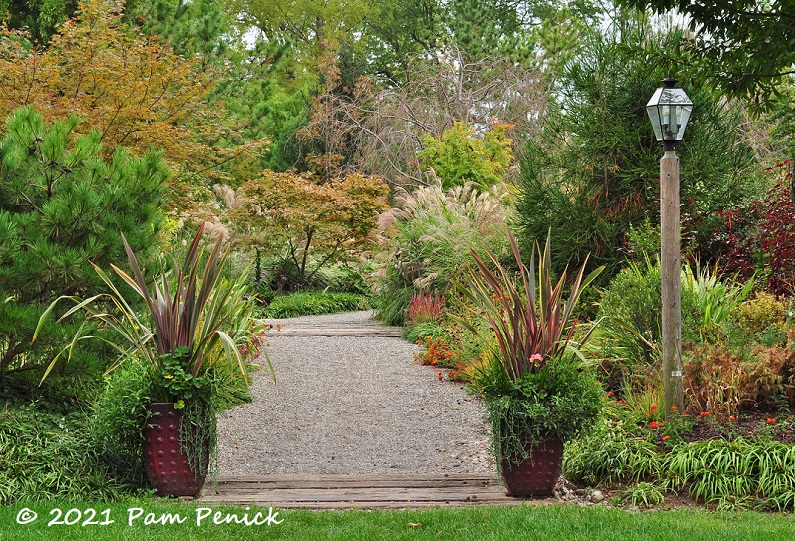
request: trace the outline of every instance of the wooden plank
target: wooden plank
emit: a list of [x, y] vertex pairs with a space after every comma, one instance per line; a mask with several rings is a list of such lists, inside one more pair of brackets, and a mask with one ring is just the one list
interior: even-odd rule
[[379, 498], [403, 498], [416, 496], [421, 498], [442, 496], [445, 498], [460, 495], [468, 496], [480, 494], [486, 495], [502, 493], [495, 487], [470, 487], [466, 488], [456, 487], [427, 487], [421, 488], [407, 487], [403, 488], [399, 487], [380, 487], [336, 488], [332, 489], [321, 487], [309, 487], [305, 488], [274, 488], [263, 490], [258, 489], [238, 490], [229, 491], [220, 489], [214, 492], [211, 490], [207, 491], [208, 496], [229, 494], [250, 496], [259, 494], [288, 495], [292, 497], [301, 498], [307, 495], [321, 494], [328, 494], [336, 496], [356, 494], [368, 499], [372, 494]]
[[472, 474], [412, 475], [338, 475], [304, 476], [281, 475], [267, 476], [231, 476], [220, 478], [215, 486], [210, 482], [205, 487], [201, 502], [270, 506], [281, 508], [338, 509], [362, 508], [383, 509], [418, 508], [438, 506], [505, 505], [515, 505], [527, 500], [508, 497], [495, 479], [487, 475]]
[[360, 481], [371, 482], [375, 481], [408, 482], [419, 480], [448, 480], [497, 481], [491, 474], [453, 473], [418, 475], [392, 474], [379, 474], [330, 474], [308, 475], [286, 475], [282, 474], [260, 475], [226, 475], [218, 477], [218, 483], [231, 482], [290, 482], [295, 481], [328, 482], [334, 483], [352, 481]]
[[376, 488], [380, 487], [419, 488], [450, 487], [460, 487], [460, 488], [497, 485], [496, 480], [486, 479], [402, 479], [398, 480], [378, 479], [338, 479], [326, 480], [300, 479], [285, 479], [281, 480], [248, 480], [220, 481], [216, 484], [220, 490], [228, 491], [241, 490], [265, 490], [275, 488], [313, 488], [321, 487], [326, 489], [341, 488]]
[[[320, 502], [343, 501], [372, 502], [401, 501], [407, 502], [426, 501], [463, 501], [470, 502], [502, 499], [502, 494], [483, 494], [459, 492], [446, 492], [442, 491], [430, 493], [413, 491], [395, 492], [377, 492], [363, 490], [363, 491], [330, 492], [326, 491], [307, 491], [299, 494], [293, 491], [282, 493], [277, 491], [248, 493], [236, 493], [228, 495], [232, 498], [250, 501], [264, 499], [275, 503], [282, 502]], [[219, 494], [201, 499], [209, 501], [224, 501], [227, 495]]]
[[340, 510], [347, 509], [375, 509], [394, 510], [417, 509], [444, 507], [508, 506], [516, 506], [537, 503], [533, 500], [528, 500], [517, 498], [510, 498], [506, 496], [503, 500], [495, 501], [461, 502], [357, 502], [353, 501], [345, 502], [299, 502], [279, 503], [278, 506], [267, 500], [246, 500], [217, 502], [231, 505], [246, 506], [256, 506], [264, 508], [272, 507], [280, 509]]
[[311, 337], [315, 336], [324, 337], [369, 337], [373, 336], [392, 337], [400, 337], [401, 331], [387, 328], [363, 328], [341, 329], [305, 328], [282, 329], [282, 330], [268, 335], [268, 339], [279, 337]]

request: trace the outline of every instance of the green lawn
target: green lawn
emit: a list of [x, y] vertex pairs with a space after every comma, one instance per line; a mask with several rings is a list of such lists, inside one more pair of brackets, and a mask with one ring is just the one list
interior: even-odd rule
[[[137, 500], [113, 505], [35, 504], [0, 507], [0, 541], [55, 540], [199, 540], [203, 541], [271, 539], [320, 540], [544, 540], [736, 540], [792, 541], [795, 537], [795, 517], [782, 514], [770, 515], [751, 512], [722, 513], [688, 510], [637, 512], [596, 507], [530, 505], [518, 507], [452, 508], [415, 511], [365, 511], [327, 512], [273, 510], [272, 518], [282, 523], [267, 525], [268, 509], [215, 507], [211, 510], [200, 510], [198, 505]], [[25, 507], [39, 515], [35, 521], [27, 525], [17, 524], [17, 518]], [[262, 523], [248, 526], [224, 522], [229, 513]], [[61, 508], [61, 519], [74, 525], [47, 525], [56, 516], [49, 513], [56, 508]], [[151, 522], [168, 517], [184, 522], [167, 524], [144, 524], [148, 515]], [[83, 512], [88, 506], [96, 510], [95, 524], [81, 525], [92, 514]], [[197, 526], [197, 514], [207, 517]], [[103, 525], [109, 518], [114, 524]], [[221, 524], [212, 522], [216, 516]]]

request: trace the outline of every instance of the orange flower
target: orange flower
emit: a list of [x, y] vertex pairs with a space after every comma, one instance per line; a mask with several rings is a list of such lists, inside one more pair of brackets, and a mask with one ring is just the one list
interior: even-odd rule
[[438, 377], [439, 381], [443, 381], [443, 371], [440, 370], [438, 373]]
[[614, 396], [615, 393], [612, 391], [608, 391], [607, 394], [607, 396]]
[[670, 438], [670, 436], [668, 435], [666, 435], [662, 437], [662, 441], [668, 441]]
[[701, 417], [705, 417], [710, 415], [710, 413], [706, 411], [702, 411], [700, 415]]
[[767, 418], [766, 422], [769, 424], [776, 424], [776, 422], [775, 418], [769, 417], [771, 418]]
[[659, 424], [657, 422], [653, 421], [650, 423], [650, 427], [655, 430], [659, 428]]
[[650, 408], [650, 413], [652, 413], [659, 408], [658, 407], [657, 405], [652, 405]]
[[671, 411], [676, 411], [678, 410], [677, 406], [673, 405], [675, 406], [671, 406]]
[[731, 422], [737, 421], [735, 420], [737, 419], [733, 416], [729, 416], [728, 420]]

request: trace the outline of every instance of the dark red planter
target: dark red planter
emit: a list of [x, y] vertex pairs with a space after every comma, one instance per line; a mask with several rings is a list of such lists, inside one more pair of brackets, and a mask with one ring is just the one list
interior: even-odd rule
[[503, 481], [507, 490], [508, 495], [518, 497], [541, 496], [548, 496], [552, 494], [561, 473], [564, 443], [561, 439], [553, 438], [540, 442], [530, 457], [519, 464], [511, 464], [503, 459], [502, 466]]
[[[160, 496], [196, 496], [200, 492], [205, 480], [207, 472], [206, 467], [203, 472], [194, 472], [191, 468], [189, 460], [180, 443], [180, 427], [181, 411], [174, 408], [174, 403], [154, 403], [149, 406], [150, 416], [144, 429], [144, 454], [146, 470], [150, 482]], [[205, 442], [203, 450], [205, 454], [203, 464], [207, 465], [209, 456], [208, 446]]]

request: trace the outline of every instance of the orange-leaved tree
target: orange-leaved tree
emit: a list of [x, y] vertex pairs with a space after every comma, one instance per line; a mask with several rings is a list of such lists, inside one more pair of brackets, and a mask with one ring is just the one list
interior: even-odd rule
[[[172, 184], [177, 207], [204, 189], [208, 177], [216, 176], [215, 182], [225, 179], [218, 166], [240, 153], [224, 147], [226, 141], [233, 140], [237, 128], [226, 121], [222, 104], [211, 101], [211, 92], [219, 77], [218, 73], [207, 68], [198, 56], [184, 57], [178, 55], [163, 41], [130, 28], [122, 22], [123, 3], [104, 0], [83, 0], [79, 4], [75, 18], [65, 21], [46, 47], [32, 47], [24, 33], [0, 27], [0, 118], [21, 106], [33, 105], [48, 122], [63, 120], [74, 114], [82, 120], [76, 131], [82, 134], [99, 129], [104, 151], [109, 156], [119, 144], [137, 155], [144, 155], [154, 147], [160, 150], [173, 172], [179, 172]], [[193, 185], [185, 188], [185, 181]]]
[[356, 259], [371, 242], [379, 213], [387, 209], [388, 186], [379, 178], [353, 173], [322, 183], [294, 173], [277, 173], [266, 169], [260, 176], [246, 181], [236, 193], [235, 201], [228, 215], [241, 243], [264, 248], [288, 261], [297, 279], [296, 287], [303, 287], [309, 284], [319, 269], [328, 264]]

